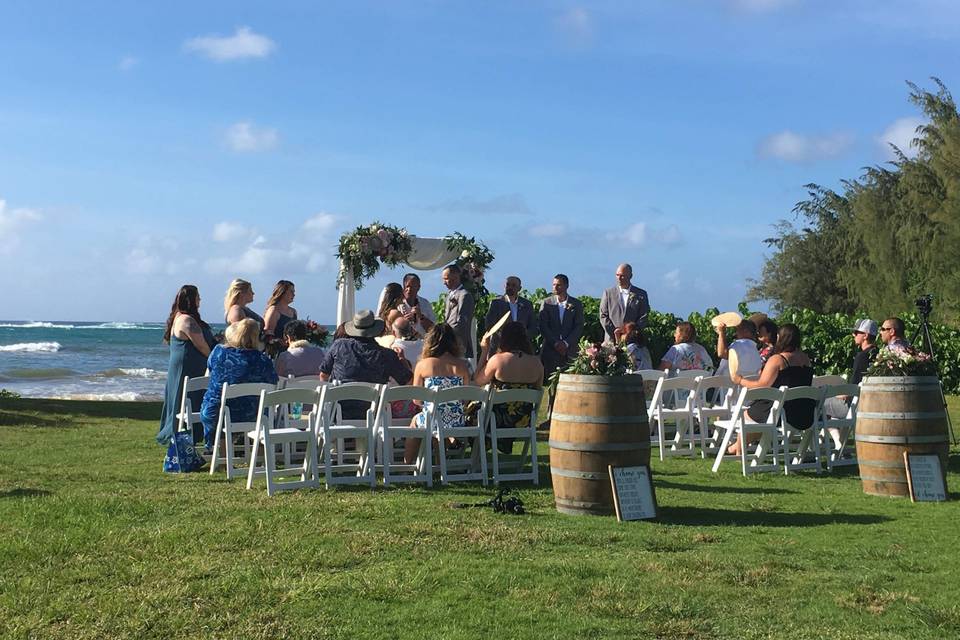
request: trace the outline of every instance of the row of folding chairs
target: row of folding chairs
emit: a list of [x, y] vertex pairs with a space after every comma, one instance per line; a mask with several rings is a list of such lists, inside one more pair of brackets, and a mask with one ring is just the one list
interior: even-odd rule
[[[777, 451], [781, 453], [785, 472], [806, 468], [820, 469], [824, 463], [828, 470], [841, 466], [856, 464], [854, 436], [859, 387], [847, 384], [842, 376], [818, 376], [807, 391], [790, 390], [786, 400], [808, 397], [817, 402], [816, 423], [799, 438], [800, 430], [794, 429], [780, 417], [781, 390], [750, 390], [742, 389], [733, 383], [728, 376], [711, 376], [699, 371], [681, 372], [675, 377], [668, 377], [664, 371], [643, 371], [644, 381], [655, 385], [647, 408], [652, 437], [662, 460], [675, 456], [695, 457], [699, 448], [700, 457], [721, 459], [735, 432], [739, 429], [750, 404], [769, 395], [776, 398], [776, 408], [769, 419], [778, 430]], [[826, 399], [840, 396], [849, 398], [847, 413], [841, 417], [827, 417], [823, 410]], [[769, 466], [759, 462], [772, 447], [762, 438], [759, 446], [752, 446], [750, 470], [762, 470]], [[762, 430], [751, 424], [748, 429]]]
[[[245, 472], [249, 489], [258, 475], [266, 477], [268, 494], [283, 489], [318, 486], [321, 464], [326, 486], [357, 483], [375, 486], [378, 474], [386, 485], [398, 482], [419, 482], [433, 486], [433, 442], [436, 438], [441, 483], [475, 479], [487, 484], [489, 466], [494, 482], [527, 481], [539, 484], [535, 428], [509, 428], [498, 424], [495, 407], [509, 403], [527, 403], [531, 409], [529, 424], [535, 426], [542, 392], [524, 389], [500, 390], [467, 386], [434, 391], [423, 387], [378, 385], [363, 383], [325, 383], [312, 376], [296, 379], [281, 379], [278, 385], [255, 383], [224, 385], [209, 473], [213, 475], [223, 463], [228, 479]], [[448, 402], [477, 403], [475, 426], [450, 426], [437, 419], [437, 408]], [[425, 428], [411, 427], [409, 418], [392, 418], [391, 403], [398, 401], [417, 401], [431, 408], [425, 411]], [[205, 388], [209, 378], [185, 379], [180, 416], [181, 428], [189, 428], [190, 421], [199, 421], [199, 413], [193, 411], [188, 393]], [[228, 401], [246, 397], [255, 397], [259, 405], [254, 422], [234, 422]], [[350, 420], [342, 418], [342, 402], [363, 402], [369, 406], [363, 418]], [[412, 437], [420, 439], [421, 444], [415, 463], [404, 464], [402, 440]], [[501, 439], [523, 441], [520, 457], [505, 457], [496, 446]], [[466, 444], [450, 452], [448, 439]], [[489, 465], [485, 448], [491, 442], [492, 458]]]

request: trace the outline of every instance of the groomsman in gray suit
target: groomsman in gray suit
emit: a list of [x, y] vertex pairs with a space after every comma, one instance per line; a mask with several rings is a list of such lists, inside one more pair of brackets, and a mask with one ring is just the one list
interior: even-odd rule
[[445, 313], [445, 322], [451, 326], [464, 347], [464, 357], [469, 358], [474, 356], [471, 331], [474, 319], [475, 301], [473, 295], [463, 287], [461, 283], [462, 275], [461, 268], [455, 263], [444, 268], [442, 274], [443, 282], [448, 290]]
[[[540, 332], [543, 337], [541, 352], [541, 358], [544, 368], [544, 380], [559, 368], [563, 367], [577, 354], [579, 341], [582, 335], [585, 322], [582, 302], [568, 295], [569, 278], [562, 273], [555, 276], [552, 283], [553, 295], [542, 301], [539, 313], [539, 322]], [[549, 410], [552, 415], [554, 395], [550, 394]], [[539, 426], [546, 429], [550, 423], [549, 419]]]
[[[520, 278], [516, 276], [508, 276], [505, 282], [503, 296], [492, 301], [485, 318], [485, 330], [489, 329], [507, 312], [511, 312], [511, 320], [524, 324], [529, 338], [532, 344], [538, 335], [538, 315], [535, 311], [531, 302], [519, 295], [522, 286]], [[499, 332], [491, 337], [490, 353], [496, 353], [499, 342]]]
[[601, 324], [604, 330], [604, 344], [614, 344], [620, 339], [620, 327], [627, 322], [635, 322], [642, 328], [647, 325], [647, 317], [650, 310], [647, 292], [631, 284], [633, 274], [632, 267], [625, 263], [618, 266], [616, 271], [617, 285], [604, 291], [600, 305], [599, 316]]

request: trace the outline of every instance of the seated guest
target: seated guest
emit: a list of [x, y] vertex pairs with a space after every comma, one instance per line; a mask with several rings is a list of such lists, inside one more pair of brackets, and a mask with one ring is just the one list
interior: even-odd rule
[[264, 331], [266, 335], [279, 337], [284, 336], [284, 328], [289, 322], [297, 319], [297, 311], [290, 306], [295, 297], [295, 286], [290, 280], [279, 280], [268, 301], [264, 316]]
[[901, 318], [891, 317], [881, 323], [879, 336], [885, 345], [882, 349], [891, 351], [901, 355], [906, 355], [912, 353], [912, 348], [908, 341], [904, 338], [905, 326]]
[[[462, 357], [462, 348], [452, 327], [444, 323], [436, 323], [428, 332], [423, 342], [423, 353], [413, 373], [413, 384], [436, 390], [462, 386], [470, 379], [468, 364]], [[446, 427], [464, 426], [465, 421], [463, 405], [459, 402], [448, 402], [436, 407], [434, 419]], [[406, 438], [404, 460], [408, 464], [413, 464], [421, 443], [419, 438]], [[426, 427], [426, 411], [431, 410], [431, 406], [424, 406], [424, 410], [417, 414], [410, 426]]]
[[283, 337], [287, 347], [286, 351], [279, 354], [276, 361], [277, 374], [282, 377], [295, 376], [319, 375], [320, 366], [325, 354], [325, 349], [312, 344], [306, 339], [307, 333], [307, 323], [297, 320], [293, 320], [285, 324]]
[[[878, 331], [877, 323], [870, 319], [860, 319], [851, 330], [853, 339], [858, 351], [853, 361], [849, 383], [854, 384], [860, 383], [867, 369], [879, 351], [876, 341]], [[824, 403], [824, 410], [829, 418], [842, 418], [847, 415], [851, 399], [847, 396], [827, 398]], [[839, 433], [836, 429], [830, 428], [831, 434], [835, 437], [835, 441], [839, 447]]]
[[[497, 354], [489, 356], [490, 338], [485, 336], [481, 343], [481, 352], [473, 382], [479, 385], [491, 384], [495, 389], [542, 389], [544, 370], [541, 360], [533, 355], [533, 349], [523, 324], [511, 321], [504, 324], [500, 332], [500, 341]], [[532, 426], [530, 422], [531, 404], [518, 402], [496, 405], [495, 412], [498, 428], [516, 428]], [[504, 453], [511, 454], [513, 442], [509, 439], [499, 439], [498, 448]]]
[[759, 355], [761, 360], [761, 366], [766, 363], [769, 358], [773, 354], [778, 335], [778, 327], [774, 321], [764, 316], [758, 323], [755, 323], [757, 327], [757, 338], [760, 345]]
[[[742, 320], [737, 326], [735, 332], [735, 341], [728, 346], [726, 340], [726, 324], [720, 323], [715, 327], [718, 335], [717, 352], [722, 361], [717, 369], [716, 375], [728, 375], [733, 379], [735, 375], [748, 376], [756, 376], [761, 370], [763, 365], [761, 361], [756, 342], [757, 330], [756, 325], [749, 320]], [[732, 359], [730, 353], [734, 354]]]
[[636, 371], [653, 369], [651, 357], [647, 344], [646, 335], [636, 322], [627, 322], [620, 329], [621, 342], [625, 345], [625, 349], [631, 358], [632, 364], [632, 369]]
[[426, 333], [437, 321], [431, 305], [428, 300], [418, 295], [421, 285], [420, 277], [413, 273], [407, 273], [403, 279], [403, 299], [397, 308], [404, 317], [412, 323], [418, 335], [422, 338]]
[[424, 346], [424, 340], [419, 337], [413, 324], [406, 318], [401, 316], [394, 320], [392, 328], [394, 339], [391, 347], [396, 351], [414, 367], [419, 360]]
[[387, 284], [381, 294], [378, 312], [378, 317], [385, 323], [385, 333], [388, 334], [392, 333], [392, 323], [397, 318], [402, 317], [399, 307], [403, 300], [404, 296], [402, 286], [398, 283], [392, 282]]
[[[758, 380], [749, 380], [739, 373], [732, 374], [733, 382], [746, 388], [771, 388], [810, 386], [813, 380], [813, 370], [810, 359], [801, 349], [801, 331], [795, 324], [788, 323], [780, 327], [774, 353], [763, 368]], [[808, 429], [814, 424], [817, 402], [809, 399], [798, 399], [785, 404], [784, 409], [787, 419], [795, 429]], [[773, 403], [764, 399], [753, 403], [747, 411], [747, 417], [756, 423], [764, 422], [768, 419]], [[742, 443], [737, 442], [728, 449], [728, 455], [739, 455]]]
[[667, 372], [682, 370], [700, 370], [713, 371], [713, 360], [704, 347], [696, 342], [696, 328], [689, 322], [678, 322], [674, 334], [675, 344], [669, 348], [658, 365], [659, 369]]
[[[337, 380], [341, 382], [364, 382], [382, 384], [392, 379], [400, 385], [408, 384], [412, 377], [411, 371], [394, 351], [378, 345], [374, 338], [384, 333], [384, 321], [376, 318], [371, 310], [362, 310], [355, 314], [352, 320], [345, 323], [344, 329], [345, 337], [336, 340], [330, 345], [320, 366], [320, 380]], [[340, 404], [343, 419], [359, 419], [364, 417], [368, 408], [367, 403], [360, 401], [345, 401]]]
[[[200, 411], [203, 424], [207, 451], [212, 451], [224, 383], [234, 384], [258, 382], [276, 384], [278, 379], [272, 360], [261, 351], [260, 325], [252, 319], [248, 318], [237, 321], [227, 327], [225, 334], [225, 344], [215, 346], [208, 359], [207, 365], [210, 377], [209, 385], [204, 395]], [[227, 404], [234, 422], [254, 422], [259, 401], [253, 397], [230, 399]]]
[[225, 323], [229, 325], [235, 322], [248, 318], [256, 321], [262, 333], [264, 325], [264, 320], [247, 306], [253, 301], [255, 296], [251, 283], [237, 277], [229, 286], [224, 301]]

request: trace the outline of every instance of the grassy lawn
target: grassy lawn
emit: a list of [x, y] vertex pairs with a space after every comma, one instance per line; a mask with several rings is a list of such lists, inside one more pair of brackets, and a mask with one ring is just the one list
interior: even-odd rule
[[[732, 462], [715, 476], [701, 459], [653, 463], [661, 522], [619, 523], [613, 518], [563, 516], [554, 510], [550, 488], [518, 488], [530, 512], [525, 517], [498, 515], [486, 509], [453, 509], [450, 503], [488, 500], [493, 492], [472, 483], [445, 488], [313, 490], [267, 498], [263, 485], [248, 493], [243, 482], [200, 474], [168, 476], [160, 472], [163, 449], [152, 442], [160, 406], [147, 404], [0, 399], [0, 636], [22, 638], [546, 638], [960, 638], [960, 493], [960, 452], [952, 452], [949, 480], [953, 501], [936, 505], [865, 496], [854, 472], [830, 476], [765, 474], [744, 479]], [[960, 403], [951, 398], [955, 423], [960, 420]], [[548, 465], [541, 468], [549, 486]]]

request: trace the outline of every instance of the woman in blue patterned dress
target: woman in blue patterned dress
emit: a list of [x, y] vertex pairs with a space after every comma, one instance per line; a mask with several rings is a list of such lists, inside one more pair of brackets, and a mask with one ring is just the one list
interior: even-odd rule
[[[276, 384], [278, 380], [273, 363], [260, 349], [260, 327], [254, 319], [247, 318], [231, 324], [225, 331], [226, 344], [215, 346], [209, 357], [207, 365], [210, 373], [210, 382], [201, 406], [201, 418], [203, 423], [207, 453], [212, 451], [219, 414], [223, 383], [231, 384], [259, 382]], [[232, 421], [239, 422], [253, 421], [258, 407], [257, 399], [251, 397], [228, 400]]]
[[[412, 384], [438, 390], [464, 385], [470, 378], [468, 364], [462, 357], [462, 347], [452, 327], [445, 323], [437, 323], [428, 331], [424, 341], [422, 355], [415, 368]], [[447, 402], [439, 405], [435, 411], [435, 420], [447, 427], [463, 426], [465, 422], [463, 405], [459, 402]], [[412, 464], [416, 459], [420, 444], [420, 438], [406, 438], [404, 457], [405, 463]], [[411, 426], [426, 427], [426, 412], [431, 409], [428, 403], [421, 412], [414, 418]]]

